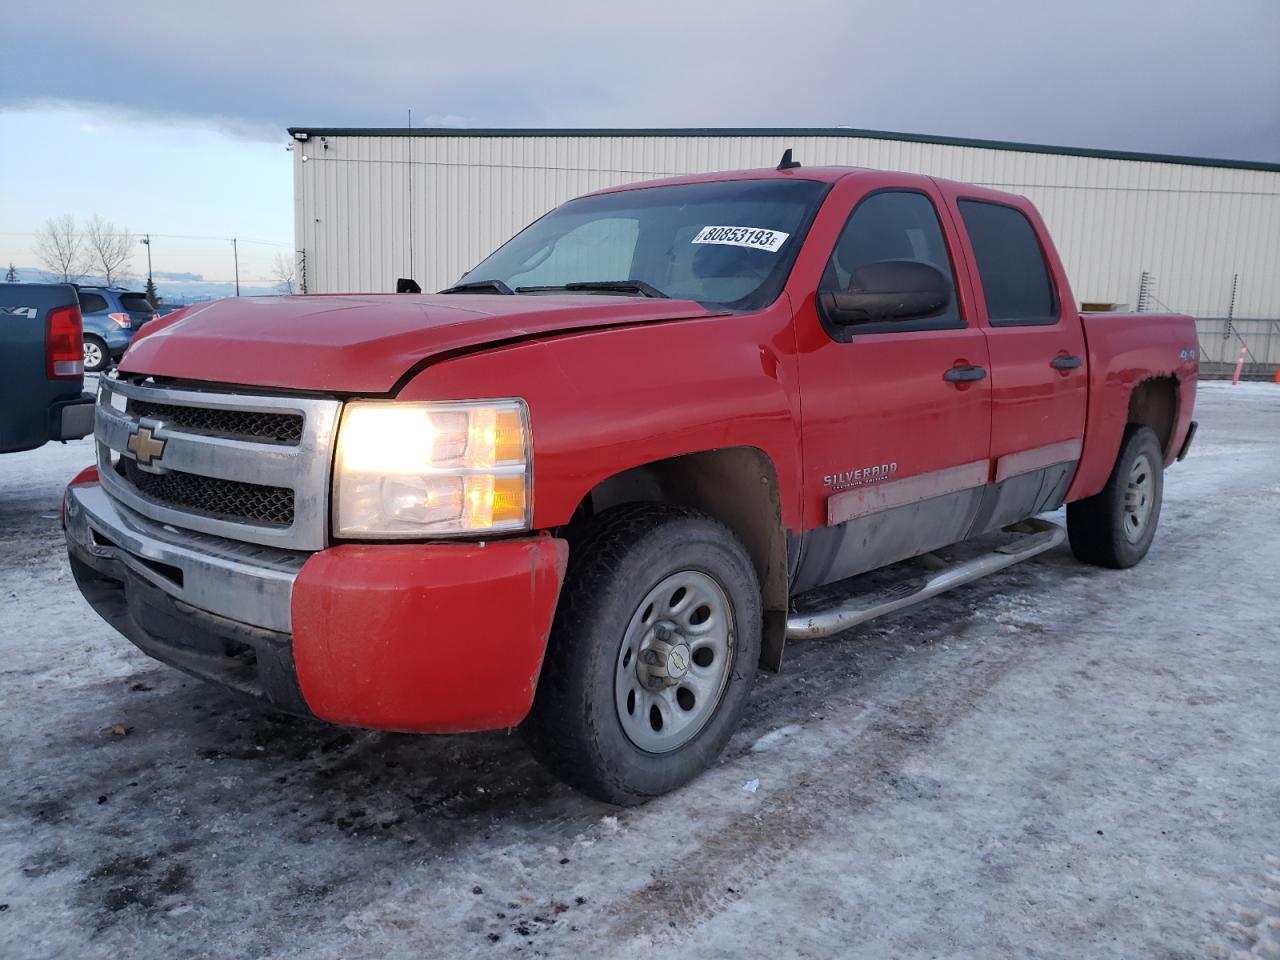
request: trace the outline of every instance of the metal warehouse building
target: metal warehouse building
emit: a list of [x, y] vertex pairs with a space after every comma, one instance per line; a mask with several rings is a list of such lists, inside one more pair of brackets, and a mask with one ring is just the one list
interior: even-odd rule
[[619, 183], [696, 172], [774, 166], [788, 146], [804, 165], [845, 165], [899, 170], [970, 182], [1028, 196], [1039, 207], [1055, 237], [1078, 299], [1084, 304], [1190, 313], [1199, 318], [1205, 361], [1234, 361], [1243, 335], [1257, 363], [1280, 364], [1280, 165], [911, 135], [848, 129], [683, 129], [517, 130], [289, 128], [294, 141], [295, 229], [301, 279], [307, 292], [391, 291], [397, 277], [414, 277], [426, 291], [446, 287], [510, 236], [550, 208], [579, 194]]

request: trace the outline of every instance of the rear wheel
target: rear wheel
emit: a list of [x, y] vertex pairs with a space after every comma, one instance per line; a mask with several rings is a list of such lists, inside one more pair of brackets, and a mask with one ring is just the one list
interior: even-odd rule
[[759, 586], [747, 551], [727, 527], [696, 511], [659, 504], [629, 504], [602, 513], [572, 546], [568, 569], [535, 702], [522, 730], [539, 760], [566, 782], [598, 799], [619, 804], [637, 803], [677, 788], [707, 767], [723, 749], [745, 708], [759, 655], [762, 616]]
[[1085, 562], [1118, 569], [1131, 567], [1146, 556], [1155, 534], [1161, 509], [1163, 486], [1163, 454], [1155, 433], [1148, 427], [1132, 424], [1126, 430], [1119, 455], [1107, 484], [1097, 495], [1069, 504], [1067, 509], [1068, 531], [1071, 547], [1077, 558]]
[[83, 339], [83, 363], [85, 372], [99, 372], [109, 366], [110, 360], [110, 354], [106, 342], [95, 335], [86, 334]]

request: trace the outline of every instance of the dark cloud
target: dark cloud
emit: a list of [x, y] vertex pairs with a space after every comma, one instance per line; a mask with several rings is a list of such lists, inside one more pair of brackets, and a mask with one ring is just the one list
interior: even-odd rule
[[818, 0], [808, 3], [753, 0], [708, 4], [659, 0], [623, 5], [552, 0], [474, 5], [306, 2], [189, 4], [147, 0], [122, 5], [70, 0], [8, 9], [0, 105], [14, 110], [38, 101], [99, 104], [146, 119], [189, 118], [245, 137], [277, 138], [285, 125], [401, 125], [410, 106], [419, 122], [495, 126], [849, 126], [938, 134], [1267, 160], [1280, 160], [1280, 5], [1273, 0], [1236, 0], [1212, 5], [1196, 0], [1082, 0], [1066, 5], [1011, 0], [929, 1]]

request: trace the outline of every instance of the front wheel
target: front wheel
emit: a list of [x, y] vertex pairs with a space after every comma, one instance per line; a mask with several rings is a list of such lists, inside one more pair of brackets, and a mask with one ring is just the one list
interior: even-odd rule
[[603, 512], [572, 545], [566, 578], [534, 704], [522, 730], [537, 758], [557, 776], [593, 797], [616, 804], [638, 803], [681, 786], [712, 763], [730, 737], [745, 707], [758, 660], [762, 625], [761, 596], [754, 568], [741, 542], [722, 524], [696, 511], [660, 504], [629, 504]]
[[83, 364], [85, 372], [100, 372], [110, 365], [110, 354], [106, 343], [100, 337], [86, 334], [83, 340]]
[[1161, 510], [1163, 487], [1163, 454], [1155, 433], [1148, 427], [1131, 424], [1126, 429], [1118, 458], [1106, 486], [1095, 496], [1071, 503], [1067, 507], [1067, 525], [1071, 548], [1078, 559], [1088, 563], [1119, 569], [1131, 567], [1144, 558], [1154, 538]]

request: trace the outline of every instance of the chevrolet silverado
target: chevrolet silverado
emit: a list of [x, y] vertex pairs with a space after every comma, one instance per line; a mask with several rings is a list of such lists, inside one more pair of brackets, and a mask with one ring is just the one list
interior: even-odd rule
[[[421, 733], [521, 728], [536, 756], [567, 782], [607, 802], [636, 803], [678, 787], [715, 760], [740, 720], [758, 665], [778, 670], [787, 638], [827, 636], [1069, 541], [1081, 561], [1124, 569], [1147, 554], [1159, 520], [1164, 469], [1187, 453], [1199, 355], [1190, 317], [1081, 313], [1042, 220], [1026, 198], [924, 176], [848, 168], [803, 168], [787, 155], [777, 169], [688, 176], [609, 189], [568, 202], [534, 222], [442, 293], [236, 298], [186, 309], [148, 324], [98, 394], [95, 463], [72, 481], [63, 505], [71, 565], [84, 596], [123, 635], [156, 658], [289, 711], [344, 725]], [[1066, 503], [1066, 531], [1038, 517]]]

